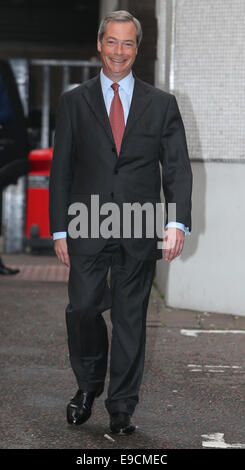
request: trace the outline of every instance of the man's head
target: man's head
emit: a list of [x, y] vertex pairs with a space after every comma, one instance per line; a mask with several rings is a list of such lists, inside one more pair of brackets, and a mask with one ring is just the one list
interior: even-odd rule
[[142, 31], [140, 22], [129, 13], [125, 11], [117, 11], [108, 13], [101, 23], [99, 29], [98, 33], [97, 48], [101, 55], [102, 64], [104, 73], [115, 82], [120, 80], [129, 74], [135, 60], [139, 45], [142, 38]]

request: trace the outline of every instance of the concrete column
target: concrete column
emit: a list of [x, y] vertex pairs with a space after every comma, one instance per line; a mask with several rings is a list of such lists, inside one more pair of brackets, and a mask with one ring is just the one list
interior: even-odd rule
[[244, 87], [245, 65], [245, 31], [244, 26], [245, 4], [243, 0], [176, 0], [158, 0], [157, 6], [158, 16], [158, 58], [156, 66], [156, 85], [174, 93], [178, 101], [185, 126], [194, 179], [193, 198], [193, 226], [191, 238], [186, 238], [185, 248], [181, 256], [169, 265], [163, 261], [158, 263], [157, 272], [157, 281], [160, 289], [165, 294], [167, 306], [245, 315], [245, 301], [243, 293], [243, 287], [245, 280], [243, 245], [245, 226], [244, 210], [245, 198], [244, 184], [245, 178], [245, 139], [244, 126], [245, 106]]
[[101, 0], [100, 3], [100, 20], [110, 11], [115, 11], [119, 9], [119, 0]]

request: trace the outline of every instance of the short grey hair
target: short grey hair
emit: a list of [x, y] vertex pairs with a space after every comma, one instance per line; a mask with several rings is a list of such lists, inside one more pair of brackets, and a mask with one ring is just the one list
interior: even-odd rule
[[98, 32], [98, 38], [101, 43], [104, 35], [107, 24], [112, 21], [123, 22], [133, 22], [136, 28], [136, 37], [137, 47], [139, 47], [141, 41], [143, 36], [141, 24], [138, 19], [136, 19], [133, 15], [128, 12], [124, 10], [118, 10], [120, 11], [115, 11], [107, 13], [107, 14], [103, 20], [101, 21]]

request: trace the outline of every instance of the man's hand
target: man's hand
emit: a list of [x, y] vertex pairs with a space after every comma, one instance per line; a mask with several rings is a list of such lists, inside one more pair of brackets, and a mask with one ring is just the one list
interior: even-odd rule
[[70, 261], [67, 248], [67, 243], [66, 238], [61, 238], [54, 241], [54, 249], [59, 260], [68, 267], [70, 267]]
[[165, 260], [169, 262], [173, 260], [175, 257], [179, 256], [182, 251], [184, 244], [185, 235], [184, 231], [177, 228], [167, 228], [165, 232], [165, 235], [163, 239], [163, 247], [165, 254]]

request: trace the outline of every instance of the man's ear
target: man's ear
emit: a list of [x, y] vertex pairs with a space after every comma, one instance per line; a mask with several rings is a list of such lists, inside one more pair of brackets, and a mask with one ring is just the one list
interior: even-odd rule
[[101, 52], [101, 43], [98, 37], [97, 42], [97, 48], [98, 52]]

